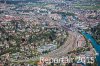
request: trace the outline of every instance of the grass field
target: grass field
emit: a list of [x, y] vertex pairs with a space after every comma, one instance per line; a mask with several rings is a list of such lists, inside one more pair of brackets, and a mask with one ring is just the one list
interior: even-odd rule
[[93, 5], [95, 6], [91, 5], [84, 5], [78, 4], [74, 4], [75, 9], [76, 8], [83, 9], [96, 10], [100, 10], [100, 5], [99, 4], [97, 5]]

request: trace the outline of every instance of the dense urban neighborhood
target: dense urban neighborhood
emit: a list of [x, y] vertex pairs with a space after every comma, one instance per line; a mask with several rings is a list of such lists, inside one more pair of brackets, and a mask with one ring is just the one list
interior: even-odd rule
[[100, 50], [100, 1], [98, 0], [0, 0], [0, 66], [100, 66], [100, 54], [99, 56]]

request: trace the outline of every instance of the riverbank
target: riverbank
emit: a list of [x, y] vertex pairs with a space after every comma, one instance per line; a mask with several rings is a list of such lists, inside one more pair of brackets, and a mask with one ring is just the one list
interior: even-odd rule
[[100, 54], [99, 56], [100, 52], [100, 45], [98, 44], [97, 43], [95, 39], [89, 34], [84, 31], [82, 31], [82, 35], [88, 40], [89, 40], [94, 48], [98, 55], [96, 55], [96, 61], [98, 64], [98, 66], [100, 66]]

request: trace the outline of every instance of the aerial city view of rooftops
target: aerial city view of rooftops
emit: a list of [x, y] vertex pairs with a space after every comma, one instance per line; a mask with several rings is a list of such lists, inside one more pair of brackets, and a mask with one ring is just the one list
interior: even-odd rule
[[0, 0], [0, 66], [100, 66], [100, 0]]

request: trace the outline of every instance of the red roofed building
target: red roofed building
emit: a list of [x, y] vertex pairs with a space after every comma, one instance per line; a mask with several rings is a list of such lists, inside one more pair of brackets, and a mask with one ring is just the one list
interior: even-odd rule
[[3, 18], [4, 21], [10, 21], [14, 19], [14, 17], [9, 15], [5, 15]]
[[77, 46], [78, 47], [83, 47], [85, 44], [85, 38], [82, 36], [81, 36], [78, 41]]

